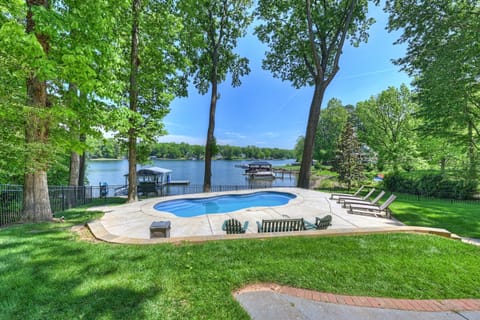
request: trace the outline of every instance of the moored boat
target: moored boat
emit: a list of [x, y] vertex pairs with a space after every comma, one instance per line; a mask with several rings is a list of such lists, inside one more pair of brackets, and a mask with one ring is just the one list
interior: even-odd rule
[[264, 161], [257, 161], [255, 162], [249, 163], [247, 169], [246, 169], [244, 174], [250, 178], [255, 179], [275, 179], [275, 175], [273, 171], [272, 165], [268, 162]]

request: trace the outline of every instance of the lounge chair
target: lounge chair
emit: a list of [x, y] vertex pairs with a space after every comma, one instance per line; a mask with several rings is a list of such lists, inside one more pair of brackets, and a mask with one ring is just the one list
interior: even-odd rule
[[237, 220], [232, 218], [232, 219], [225, 220], [222, 226], [222, 230], [227, 232], [225, 233], [230, 234], [240, 234], [245, 233], [248, 228], [249, 221], [245, 221], [244, 225], [242, 226], [240, 222]]
[[352, 199], [344, 199], [343, 203], [343, 207], [346, 208], [348, 204], [349, 205], [358, 205], [356, 204], [363, 205], [361, 204], [368, 205], [374, 205], [382, 198], [385, 193], [386, 192], [382, 190], [371, 202], [369, 199], [362, 200]]
[[396, 197], [393, 193], [383, 204], [379, 206], [373, 205], [358, 205], [354, 204], [348, 205], [349, 207], [348, 212], [352, 214], [369, 215], [383, 217], [391, 218], [391, 213], [389, 209], [388, 208], [391, 203], [396, 199]]
[[336, 193], [332, 194], [330, 198], [332, 201], [334, 198], [334, 196], [340, 197], [343, 196], [356, 196], [363, 190], [365, 186], [363, 184], [354, 194]]
[[356, 196], [343, 196], [337, 199], [337, 203], [341, 203], [347, 200], [360, 200], [365, 201], [375, 192], [375, 188], [372, 188], [366, 195], [362, 197]]
[[331, 227], [332, 217], [331, 215], [327, 215], [323, 217], [322, 218], [316, 217], [315, 226], [317, 230], [320, 230], [327, 229], [329, 225]]
[[281, 232], [300, 231], [312, 229], [316, 229], [315, 225], [314, 225], [306, 221], [302, 218], [296, 218], [292, 219], [280, 219], [262, 220], [261, 223], [257, 221], [258, 233], [272, 232]]

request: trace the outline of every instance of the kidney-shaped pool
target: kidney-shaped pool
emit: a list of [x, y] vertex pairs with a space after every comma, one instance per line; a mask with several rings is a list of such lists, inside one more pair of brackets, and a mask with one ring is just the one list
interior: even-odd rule
[[192, 217], [207, 214], [226, 213], [253, 207], [263, 207], [278, 206], [286, 204], [292, 199], [297, 197], [293, 194], [284, 192], [266, 191], [258, 192], [246, 194], [230, 194], [211, 197], [179, 199], [161, 202], [155, 205], [154, 209], [171, 213], [179, 217]]

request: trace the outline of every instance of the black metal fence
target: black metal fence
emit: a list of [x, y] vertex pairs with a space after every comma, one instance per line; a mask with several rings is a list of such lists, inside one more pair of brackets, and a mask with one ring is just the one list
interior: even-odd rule
[[23, 187], [16, 185], [0, 185], [0, 226], [16, 222], [20, 220], [20, 215], [22, 210], [23, 198]]
[[[75, 207], [89, 203], [94, 199], [95, 194], [94, 190], [100, 187], [85, 186], [81, 187], [59, 186], [49, 186], [49, 196], [52, 213], [60, 212]], [[17, 185], [0, 185], [0, 226], [14, 223], [20, 221], [22, 218], [23, 200], [23, 186]]]
[[[94, 199], [122, 196], [126, 195], [127, 190], [127, 186], [117, 185], [102, 185], [98, 186], [71, 187], [67, 186], [49, 186], [49, 192], [50, 202], [52, 213], [62, 212], [68, 209], [89, 203]], [[14, 223], [21, 220], [23, 201], [23, 186], [17, 185], [0, 185], [0, 226]], [[154, 192], [145, 194], [139, 193], [140, 198], [200, 193], [203, 192], [203, 185], [187, 184], [189, 185], [166, 185]], [[212, 185], [211, 190], [213, 192], [264, 189], [272, 188], [272, 184], [267, 182], [258, 182], [254, 184], [242, 185]], [[455, 203], [480, 205], [480, 197], [474, 197], [470, 199], [457, 199], [453, 192], [450, 199], [443, 199]], [[424, 198], [432, 199], [433, 197], [427, 195], [417, 194], [402, 194], [403, 198], [421, 199]], [[331, 188], [327, 191], [334, 192], [343, 191], [344, 189]]]
[[[89, 203], [94, 199], [122, 196], [126, 195], [127, 186], [115, 185], [101, 185], [97, 186], [72, 187], [68, 186], [49, 186], [49, 196], [52, 213], [62, 212], [68, 209]], [[6, 225], [21, 221], [22, 217], [23, 197], [23, 186], [17, 185], [0, 185], [0, 226]], [[152, 193], [145, 194], [139, 193], [140, 198], [200, 193], [203, 192], [203, 185], [166, 185]], [[271, 184], [265, 184], [260, 183], [252, 185], [214, 185], [210, 188], [212, 192], [230, 191], [272, 188]]]

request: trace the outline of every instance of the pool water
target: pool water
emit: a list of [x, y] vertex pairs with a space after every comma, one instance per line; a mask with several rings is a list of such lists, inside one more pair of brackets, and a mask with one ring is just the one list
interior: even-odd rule
[[193, 217], [206, 214], [225, 213], [236, 211], [242, 209], [253, 207], [261, 207], [278, 206], [286, 204], [292, 199], [297, 198], [293, 194], [281, 192], [266, 191], [247, 194], [235, 195], [225, 195], [203, 198], [180, 199], [161, 202], [155, 205], [154, 208], [159, 211], [165, 211], [174, 214], [179, 217]]

